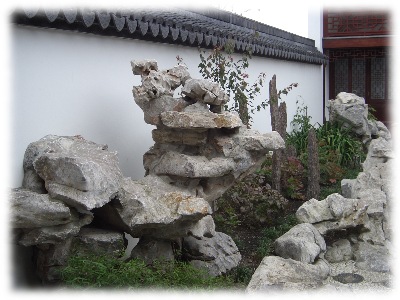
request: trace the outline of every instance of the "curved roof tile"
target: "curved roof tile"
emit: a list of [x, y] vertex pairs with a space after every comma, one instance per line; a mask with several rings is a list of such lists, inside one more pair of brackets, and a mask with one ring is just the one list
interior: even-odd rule
[[45, 9], [30, 9], [16, 10], [11, 17], [14, 23], [33, 26], [87, 32], [103, 35], [111, 35], [136, 39], [143, 39], [156, 42], [164, 42], [196, 47], [213, 47], [223, 45], [229, 40], [233, 40], [236, 51], [252, 50], [255, 55], [315, 64], [326, 64], [328, 60], [326, 56], [319, 52], [314, 45], [314, 41], [243, 17], [232, 13], [216, 9], [199, 11], [192, 11], [178, 8], [169, 10], [155, 9], [135, 9], [120, 11], [108, 11], [84, 8], [84, 9], [64, 8], [59, 10]]

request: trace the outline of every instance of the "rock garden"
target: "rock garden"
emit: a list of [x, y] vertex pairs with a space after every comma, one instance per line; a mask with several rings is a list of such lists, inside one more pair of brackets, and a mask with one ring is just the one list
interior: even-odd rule
[[[391, 289], [391, 231], [390, 214], [393, 197], [390, 177], [393, 155], [391, 134], [384, 124], [374, 119], [363, 99], [354, 94], [342, 93], [329, 102], [329, 122], [319, 126], [311, 125], [305, 107], [300, 107], [293, 122], [298, 127], [288, 134], [285, 105], [276, 89], [275, 77], [270, 81], [270, 100], [272, 131], [264, 134], [250, 128], [248, 120], [239, 112], [224, 110], [230, 98], [221, 85], [209, 79], [193, 79], [183, 64], [160, 71], [155, 60], [132, 61], [133, 74], [141, 77], [141, 85], [133, 88], [134, 101], [143, 110], [145, 122], [155, 126], [152, 135], [155, 144], [142, 156], [146, 176], [138, 181], [125, 177], [120, 170], [117, 151], [79, 136], [64, 136], [48, 135], [28, 145], [23, 161], [24, 179], [21, 187], [10, 191], [11, 219], [13, 243], [32, 249], [32, 261], [42, 285], [63, 288], [118, 287], [122, 288], [237, 289], [249, 292], [331, 290], [355, 291], [365, 289]], [[181, 98], [174, 97], [174, 90], [181, 87]]]

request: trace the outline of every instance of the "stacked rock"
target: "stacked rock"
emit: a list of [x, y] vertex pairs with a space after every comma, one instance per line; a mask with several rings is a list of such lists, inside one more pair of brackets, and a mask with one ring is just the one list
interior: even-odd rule
[[[58, 271], [65, 263], [73, 248], [83, 251], [110, 253], [123, 249], [126, 244], [124, 233], [140, 239], [130, 256], [142, 259], [149, 263], [158, 258], [173, 259], [176, 246], [196, 266], [206, 267], [211, 275], [218, 275], [238, 265], [241, 256], [235, 244], [229, 236], [215, 231], [215, 225], [211, 216], [213, 202], [237, 181], [259, 166], [268, 151], [284, 148], [284, 141], [277, 132], [261, 134], [244, 126], [236, 113], [222, 112], [228, 97], [215, 83], [200, 79], [192, 79], [184, 65], [159, 72], [156, 61], [131, 62], [133, 73], [142, 77], [142, 85], [132, 89], [136, 103], [143, 109], [145, 122], [156, 126], [152, 133], [155, 144], [144, 156], [145, 178], [136, 181], [123, 176], [119, 168], [117, 154], [108, 150], [106, 145], [100, 145], [86, 140], [79, 136], [70, 137], [50, 135], [30, 144], [25, 152], [23, 187], [11, 191], [12, 223], [18, 245], [33, 246], [38, 250], [36, 255], [38, 272], [44, 282], [54, 282], [60, 279]], [[175, 98], [173, 93], [181, 85], [183, 97]]]

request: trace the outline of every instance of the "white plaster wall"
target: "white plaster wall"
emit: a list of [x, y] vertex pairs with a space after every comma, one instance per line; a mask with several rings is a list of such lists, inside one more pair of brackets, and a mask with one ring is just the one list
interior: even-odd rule
[[[176, 64], [176, 55], [182, 57], [193, 77], [201, 77], [198, 71], [199, 56], [196, 48], [110, 37], [105, 37], [66, 31], [15, 26], [11, 28], [12, 66], [12, 105], [11, 128], [12, 144], [10, 162], [11, 171], [10, 186], [15, 187], [21, 186], [23, 174], [22, 165], [24, 152], [29, 143], [37, 140], [48, 134], [65, 135], [80, 135], [89, 140], [110, 145], [109, 149], [118, 151], [121, 168], [125, 176], [137, 179], [143, 176], [142, 156], [152, 144], [151, 131], [154, 127], [143, 122], [143, 113], [135, 103], [131, 92], [132, 86], [140, 84], [140, 77], [132, 74], [130, 60], [157, 59], [160, 69], [168, 68]], [[295, 100], [304, 101], [309, 108], [309, 114], [313, 116], [313, 122], [322, 122], [322, 85], [321, 66], [255, 57], [250, 62], [250, 82], [255, 79], [260, 72], [266, 72], [267, 80], [260, 100], [268, 97], [268, 82], [273, 74], [277, 74], [277, 89], [282, 89], [295, 81], [300, 84], [285, 99], [288, 105], [288, 117], [289, 123], [296, 110]], [[270, 130], [269, 110], [255, 114], [253, 128], [265, 132]]]

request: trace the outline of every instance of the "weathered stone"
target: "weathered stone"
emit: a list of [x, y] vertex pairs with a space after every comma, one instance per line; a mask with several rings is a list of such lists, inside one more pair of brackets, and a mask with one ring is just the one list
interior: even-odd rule
[[339, 194], [335, 193], [330, 195], [325, 199], [319, 202], [313, 198], [304, 204], [297, 210], [296, 215], [297, 218], [300, 222], [313, 224], [321, 234], [325, 234], [329, 231], [339, 230], [364, 224], [367, 220], [366, 213], [368, 206], [362, 201], [358, 199], [349, 199], [345, 198]]
[[357, 94], [342, 92], [340, 92], [336, 97], [335, 102], [341, 104], [365, 104], [365, 99], [356, 95]]
[[87, 228], [82, 228], [76, 238], [74, 238], [74, 250], [81, 254], [87, 253], [101, 255], [110, 255], [115, 257], [119, 257], [124, 249], [125, 248], [124, 235], [123, 233], [104, 229], [85, 227]]
[[345, 239], [340, 239], [332, 244], [332, 245], [327, 247], [327, 250], [324, 256], [324, 257], [328, 262], [332, 263], [336, 263], [351, 260], [353, 257], [352, 248], [350, 243], [349, 240]]
[[220, 114], [209, 112], [186, 112], [170, 111], [166, 111], [161, 114], [161, 120], [162, 124], [170, 128], [181, 128], [185, 129], [196, 128], [237, 128], [243, 125], [239, 117], [236, 113], [229, 112], [219, 113]]
[[394, 158], [394, 156], [392, 152], [392, 145], [391, 141], [388, 141], [383, 138], [380, 137], [376, 139], [371, 140], [370, 145], [369, 144], [367, 156], [365, 160], [362, 165], [363, 165], [363, 171], [366, 172], [373, 167], [375, 167], [380, 164], [386, 162], [390, 159]]
[[391, 161], [384, 163], [379, 163], [372, 167], [366, 172], [359, 173], [357, 177], [354, 181], [352, 185], [352, 191], [351, 193], [353, 198], [358, 198], [361, 192], [366, 189], [380, 189], [385, 193], [388, 200], [392, 198], [391, 175]]
[[150, 71], [158, 71], [158, 65], [156, 60], [142, 60], [140, 61], [131, 61], [131, 65], [132, 69], [134, 75], [146, 75], [150, 73]]
[[11, 212], [11, 226], [14, 228], [29, 228], [44, 227], [65, 224], [71, 222], [72, 218], [70, 210], [65, 204], [59, 201], [51, 199], [48, 194], [40, 194], [24, 189], [18, 188], [12, 190], [10, 194]]
[[29, 169], [25, 171], [24, 170], [24, 175], [22, 184], [22, 188], [27, 189], [40, 194], [46, 194], [47, 192], [46, 188], [45, 187], [45, 183], [43, 179], [38, 175], [34, 169]]
[[20, 245], [27, 246], [45, 244], [56, 244], [61, 242], [65, 240], [70, 237], [76, 236], [79, 232], [82, 227], [91, 223], [94, 217], [90, 214], [81, 215], [71, 210], [72, 216], [72, 221], [66, 224], [53, 226], [43, 227], [31, 229], [26, 231], [21, 237], [19, 241]]
[[286, 259], [276, 256], [269, 256], [264, 258], [254, 273], [246, 289], [247, 292], [265, 291], [284, 290], [302, 290], [321, 286], [323, 281], [328, 277], [330, 270], [329, 264], [325, 261], [321, 259], [317, 260], [314, 264], [310, 264], [290, 259]]
[[192, 178], [213, 177], [219, 177], [225, 175], [233, 170], [235, 166], [233, 159], [218, 157], [210, 159], [210, 160], [203, 156], [191, 156], [175, 152], [166, 152], [157, 163], [153, 171], [150, 169], [150, 174], [154, 173], [158, 175], [173, 175]]
[[352, 187], [354, 183], [354, 179], [342, 179], [341, 182], [341, 191], [342, 195], [346, 198], [353, 198], [352, 195]]
[[183, 252], [185, 257], [190, 260], [190, 263], [197, 268], [204, 268], [211, 276], [217, 276], [222, 274], [237, 266], [241, 259], [241, 255], [237, 247], [232, 238], [225, 234], [217, 231], [216, 234], [211, 238], [204, 237], [200, 240], [190, 236], [183, 239]]
[[61, 282], [61, 271], [66, 265], [71, 253], [72, 248], [72, 244], [73, 238], [67, 238], [59, 243], [52, 245], [44, 246], [39, 248], [36, 258], [36, 263], [37, 273], [40, 278], [44, 284], [53, 284]]
[[201, 239], [204, 237], [211, 238], [215, 236], [216, 234], [214, 221], [211, 215], [207, 215], [201, 219], [196, 223], [190, 227], [189, 226], [187, 236], [192, 236], [197, 239]]
[[341, 92], [337, 95], [336, 99], [328, 101], [329, 115], [329, 120], [333, 122], [337, 121], [343, 124], [343, 126], [348, 128], [357, 134], [363, 137], [365, 142], [368, 142], [371, 138], [371, 133], [369, 124], [368, 119], [368, 106], [363, 98], [359, 97], [354, 94]]
[[323, 238], [313, 225], [307, 223], [303, 223], [297, 225], [293, 227], [287, 232], [283, 235], [276, 239], [274, 243], [275, 253], [284, 258], [290, 258], [299, 261], [307, 263], [313, 263], [316, 258], [320, 255], [320, 253], [326, 250], [326, 246], [325, 242]]
[[133, 91], [135, 99], [136, 104], [143, 110], [144, 114], [144, 120], [147, 124], [156, 125], [161, 124], [160, 114], [165, 111], [181, 111], [191, 103], [182, 98], [175, 98], [170, 95], [163, 95], [159, 96], [155, 99], [147, 97], [147, 94], [140, 94], [142, 90], [134, 89]]
[[152, 134], [153, 140], [157, 143], [166, 143], [181, 144], [195, 146], [201, 145], [206, 143], [207, 137], [207, 130], [199, 130], [197, 131], [181, 129], [177, 130], [173, 129], [153, 129]]
[[390, 266], [389, 253], [386, 247], [376, 245], [372, 245], [366, 242], [359, 242], [354, 247], [354, 253], [356, 264], [358, 268], [376, 272], [390, 272]]
[[304, 223], [310, 223], [312, 224], [327, 220], [331, 220], [335, 218], [334, 217], [328, 207], [328, 203], [325, 200], [319, 201], [315, 199], [311, 199], [302, 205], [301, 205], [296, 212], [296, 217], [299, 222]]
[[215, 105], [223, 105], [229, 101], [229, 97], [227, 95], [220, 87], [218, 83], [212, 82], [208, 80], [202, 79], [188, 79], [182, 89], [182, 94], [194, 99], [199, 102]]
[[164, 240], [160, 240], [147, 237], [141, 237], [137, 245], [133, 249], [131, 253], [131, 258], [143, 260], [146, 264], [150, 264], [156, 260], [163, 260], [170, 261], [174, 260], [174, 255], [172, 247], [171, 241]]
[[165, 182], [158, 176], [149, 175], [140, 180], [136, 181], [127, 178], [122, 182], [118, 196], [115, 200], [108, 204], [104, 207], [95, 211], [104, 222], [114, 225], [128, 233], [133, 237], [150, 236], [159, 239], [172, 239], [187, 235], [187, 228], [194, 224], [206, 215], [211, 214], [211, 208], [207, 202], [203, 199], [191, 194], [186, 190], [169, 184]]
[[[44, 153], [36, 158], [33, 163], [36, 171], [45, 182], [46, 188], [52, 198], [61, 200], [67, 204], [78, 209], [90, 210], [96, 207], [99, 207], [110, 201], [117, 192], [122, 178], [122, 174], [119, 168], [117, 154], [106, 150], [105, 147], [82, 139], [77, 139], [73, 137], [61, 137], [55, 138], [55, 142], [62, 144], [62, 149], [55, 151]], [[50, 143], [54, 141], [49, 140]]]

